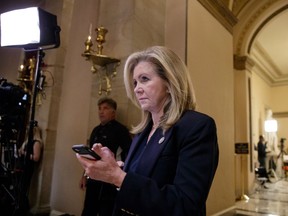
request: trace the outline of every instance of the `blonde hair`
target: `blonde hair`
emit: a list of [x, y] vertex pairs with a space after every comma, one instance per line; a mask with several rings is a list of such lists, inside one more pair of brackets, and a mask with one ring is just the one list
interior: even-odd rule
[[[160, 121], [160, 127], [165, 131], [168, 129], [178, 121], [185, 110], [194, 110], [196, 106], [196, 101], [193, 86], [186, 66], [182, 60], [171, 50], [165, 47], [159, 46], [154, 46], [145, 50], [131, 54], [126, 61], [124, 68], [124, 82], [127, 94], [127, 95], [136, 106], [140, 107], [137, 99], [134, 93], [133, 74], [135, 67], [141, 62], [148, 62], [153, 64], [156, 72], [160, 78], [162, 78], [166, 84], [170, 95], [164, 107], [164, 114]], [[131, 133], [135, 134], [143, 131], [146, 126], [148, 125], [151, 120], [151, 114], [147, 111], [142, 111], [142, 120], [138, 125], [132, 128]]]

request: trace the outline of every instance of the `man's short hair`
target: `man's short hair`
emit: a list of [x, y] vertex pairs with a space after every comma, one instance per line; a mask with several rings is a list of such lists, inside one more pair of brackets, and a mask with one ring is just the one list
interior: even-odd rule
[[117, 110], [117, 102], [111, 98], [105, 97], [104, 98], [100, 98], [98, 101], [98, 106], [99, 106], [104, 103], [106, 103], [115, 110]]

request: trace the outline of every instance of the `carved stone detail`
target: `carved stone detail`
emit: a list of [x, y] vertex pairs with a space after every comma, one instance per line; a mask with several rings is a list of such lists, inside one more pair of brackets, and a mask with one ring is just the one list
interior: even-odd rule
[[248, 56], [240, 56], [234, 55], [234, 69], [241, 70], [246, 70], [251, 71], [252, 68], [255, 64], [253, 60]]
[[197, 0], [219, 21], [232, 35], [233, 31], [233, 26], [237, 23], [237, 19], [233, 14], [231, 10], [220, 0]]

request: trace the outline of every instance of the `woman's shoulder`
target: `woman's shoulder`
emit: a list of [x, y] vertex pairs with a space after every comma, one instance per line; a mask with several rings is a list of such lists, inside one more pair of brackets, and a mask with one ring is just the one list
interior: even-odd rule
[[180, 128], [182, 130], [181, 128], [188, 130], [195, 128], [203, 128], [208, 126], [209, 125], [213, 127], [213, 128], [216, 127], [215, 121], [214, 120], [211, 116], [207, 115], [207, 114], [192, 110], [188, 110], [184, 112], [182, 116], [178, 121], [175, 126], [178, 128]]
[[214, 121], [214, 119], [210, 116], [204, 113], [199, 112], [199, 111], [192, 110], [189, 110], [185, 111], [179, 121], [188, 121], [193, 120]]

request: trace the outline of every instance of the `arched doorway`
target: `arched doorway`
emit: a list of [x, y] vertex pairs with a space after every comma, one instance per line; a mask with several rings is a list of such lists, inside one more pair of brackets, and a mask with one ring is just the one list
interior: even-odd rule
[[253, 190], [254, 176], [254, 168], [258, 166], [257, 153], [254, 148], [258, 141], [259, 134], [265, 134], [264, 125], [267, 109], [272, 109], [274, 116], [281, 115], [281, 129], [279, 128], [277, 135], [281, 137], [285, 137], [284, 128], [288, 128], [287, 121], [284, 120], [287, 116], [288, 105], [282, 100], [288, 88], [287, 63], [287, 57], [284, 51], [287, 44], [288, 33], [285, 27], [285, 21], [288, 15], [288, 0], [284, 1], [244, 1], [233, 5], [233, 12], [239, 20], [233, 31], [234, 45], [234, 73], [235, 77], [234, 81], [235, 87], [235, 142], [243, 142], [249, 144], [249, 154], [243, 157], [236, 157], [235, 163], [236, 187], [236, 196], [241, 196], [241, 193], [249, 194]]

